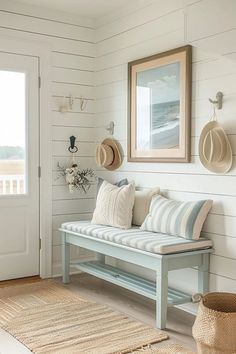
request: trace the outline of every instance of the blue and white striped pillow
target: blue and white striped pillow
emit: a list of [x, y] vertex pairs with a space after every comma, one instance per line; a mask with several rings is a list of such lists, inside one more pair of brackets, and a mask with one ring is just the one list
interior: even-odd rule
[[182, 237], [187, 239], [191, 239], [195, 240], [199, 239], [203, 224], [211, 208], [212, 204], [212, 200], [205, 200], [186, 202], [181, 202], [168, 199], [159, 195], [153, 197], [150, 207], [149, 212], [141, 226], [141, 230], [156, 232]]

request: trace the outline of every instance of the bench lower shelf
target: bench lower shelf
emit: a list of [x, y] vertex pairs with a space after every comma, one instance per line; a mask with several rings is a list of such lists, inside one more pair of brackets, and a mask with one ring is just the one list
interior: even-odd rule
[[[71, 265], [84, 272], [88, 273], [97, 277], [135, 292], [151, 299], [156, 300], [156, 286], [155, 282], [150, 281], [143, 278], [130, 273], [124, 271], [118, 268], [96, 261], [89, 261], [91, 262], [71, 263]], [[187, 294], [180, 291], [169, 288], [168, 291], [168, 306], [181, 305], [179, 304], [187, 303], [192, 301], [191, 296]]]

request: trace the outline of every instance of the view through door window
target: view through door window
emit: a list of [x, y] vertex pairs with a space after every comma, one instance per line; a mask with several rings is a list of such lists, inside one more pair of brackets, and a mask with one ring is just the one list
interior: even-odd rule
[[0, 110], [0, 195], [22, 194], [26, 193], [26, 131], [26, 82], [25, 73], [0, 70], [0, 95], [1, 99]]

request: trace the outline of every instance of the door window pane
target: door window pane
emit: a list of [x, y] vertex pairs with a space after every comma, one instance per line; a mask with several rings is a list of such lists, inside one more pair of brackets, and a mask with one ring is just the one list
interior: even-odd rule
[[0, 195], [22, 194], [26, 193], [26, 110], [26, 80], [25, 73], [2, 70], [0, 70], [0, 141]]

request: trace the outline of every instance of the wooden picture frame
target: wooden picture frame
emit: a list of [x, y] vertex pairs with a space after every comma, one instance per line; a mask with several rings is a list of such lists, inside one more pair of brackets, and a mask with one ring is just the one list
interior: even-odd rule
[[190, 146], [191, 110], [191, 77], [192, 47], [188, 45], [179, 48], [145, 58], [133, 61], [128, 63], [128, 162], [190, 162], [191, 144]]

